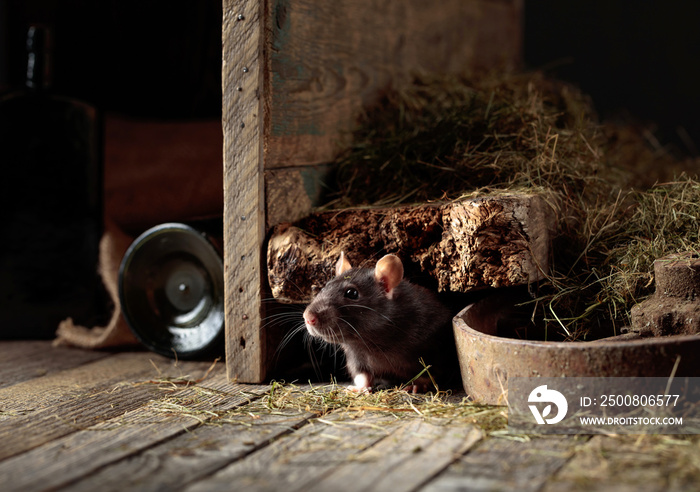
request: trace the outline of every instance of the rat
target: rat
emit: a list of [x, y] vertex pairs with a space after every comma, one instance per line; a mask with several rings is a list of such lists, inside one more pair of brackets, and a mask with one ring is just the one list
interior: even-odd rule
[[389, 254], [381, 258], [374, 268], [354, 268], [342, 252], [335, 266], [335, 277], [329, 281], [306, 308], [303, 315], [306, 328], [310, 335], [330, 344], [340, 345], [345, 354], [347, 369], [353, 380], [350, 390], [359, 392], [370, 391], [374, 387], [381, 387], [408, 382], [423, 370], [421, 359], [428, 368], [430, 375], [422, 375], [405, 388], [415, 393], [428, 391], [432, 377], [449, 376], [458, 370], [456, 352], [451, 322], [453, 313], [431, 291], [405, 279], [403, 264], [397, 256]]

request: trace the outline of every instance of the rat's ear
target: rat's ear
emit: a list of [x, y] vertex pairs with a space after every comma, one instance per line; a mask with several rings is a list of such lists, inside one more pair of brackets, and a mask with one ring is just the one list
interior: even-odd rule
[[353, 268], [350, 263], [346, 258], [343, 252], [341, 250], [341, 254], [336, 264], [336, 277], [347, 271]]
[[391, 299], [393, 295], [394, 289], [403, 280], [404, 269], [401, 260], [396, 256], [392, 254], [389, 254], [380, 259], [375, 266], [375, 279], [384, 289], [388, 298]]

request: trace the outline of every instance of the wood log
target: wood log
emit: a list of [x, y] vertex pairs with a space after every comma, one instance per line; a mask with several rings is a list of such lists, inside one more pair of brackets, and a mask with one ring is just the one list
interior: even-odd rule
[[550, 238], [555, 226], [555, 212], [539, 194], [497, 194], [447, 203], [386, 209], [354, 209], [314, 214], [294, 224], [282, 224], [276, 227], [269, 241], [267, 252], [268, 278], [273, 296], [283, 302], [306, 303], [332, 278], [334, 265], [342, 250], [354, 266], [371, 266], [382, 254], [396, 253], [404, 263], [408, 277], [429, 277], [440, 292], [465, 292], [490, 287], [503, 287], [527, 284], [543, 279], [549, 269], [549, 252]]

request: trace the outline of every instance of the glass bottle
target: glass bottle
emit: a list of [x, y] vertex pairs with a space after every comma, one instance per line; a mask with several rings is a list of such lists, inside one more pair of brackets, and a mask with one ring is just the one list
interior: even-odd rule
[[100, 316], [101, 283], [97, 274], [99, 243], [102, 232], [102, 135], [101, 120], [95, 107], [79, 100], [54, 94], [51, 89], [52, 77], [52, 45], [51, 32], [47, 27], [36, 25], [29, 27], [27, 35], [27, 67], [25, 88], [0, 97], [0, 225], [2, 232], [0, 243], [0, 339], [52, 338], [59, 322], [68, 317], [79, 323], [92, 326]]

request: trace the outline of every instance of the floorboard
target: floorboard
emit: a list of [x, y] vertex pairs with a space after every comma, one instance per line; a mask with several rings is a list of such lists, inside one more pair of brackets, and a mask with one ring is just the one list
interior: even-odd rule
[[468, 424], [458, 425], [452, 422], [448, 424], [441, 424], [415, 419], [409, 419], [402, 423], [393, 433], [359, 454], [354, 459], [344, 463], [307, 489], [311, 492], [320, 492], [330, 490], [342, 490], [351, 484], [359, 490], [370, 491], [392, 490], [397, 492], [414, 490], [418, 484], [425, 483], [437, 475], [482, 438], [482, 432]]
[[[86, 428], [53, 440], [22, 455], [0, 462], [0, 476], [8, 477], [13, 490], [35, 490], [41, 487], [52, 489], [65, 485], [107, 465], [136, 454], [181, 434], [189, 432], [211, 419], [221, 412], [250, 401], [250, 397], [239, 392], [245, 388], [231, 384], [229, 397], [223, 391], [202, 391], [197, 387], [186, 388], [178, 391], [177, 400], [153, 400], [133, 410]], [[226, 375], [222, 370], [209, 385], [221, 387]], [[185, 400], [190, 400], [186, 413], [179, 410]]]
[[492, 438], [482, 442], [467, 454], [462, 456], [440, 476], [423, 488], [421, 492], [491, 491], [498, 490], [537, 491], [573, 456], [578, 446], [582, 445], [586, 438], [569, 436], [525, 438], [504, 437]]
[[79, 482], [58, 490], [68, 490], [72, 492], [121, 492], [127, 490], [135, 490], [149, 492], [177, 490], [182, 487], [209, 476], [233, 462], [241, 459], [306, 423], [311, 414], [294, 413], [290, 415], [270, 415], [262, 416], [253, 423], [250, 418], [241, 419], [241, 423], [201, 425], [152, 447], [131, 455], [124, 459], [87, 476]]
[[187, 488], [187, 492], [200, 491], [229, 491], [234, 483], [239, 490], [271, 491], [284, 490], [291, 492], [306, 490], [340, 465], [353, 459], [374, 444], [390, 435], [402, 423], [389, 415], [368, 415], [360, 421], [351, 421], [331, 415], [323, 419], [316, 419], [293, 433], [248, 456], [245, 460], [238, 461], [218, 473]]
[[0, 343], [0, 388], [8, 386], [24, 381], [44, 376], [59, 371], [68, 369], [109, 356], [110, 352], [89, 351], [66, 347], [52, 347], [47, 351], [47, 341], [9, 341]]
[[182, 377], [187, 370], [204, 371], [211, 363], [175, 363], [160, 359], [156, 364], [151, 354], [139, 353], [118, 354], [70, 369], [25, 381], [0, 389], [0, 399], [2, 406], [0, 417], [0, 460], [32, 449], [43, 444], [120, 415], [137, 408], [155, 397], [159, 389], [154, 385], [136, 384], [142, 381], [155, 378]]
[[282, 406], [271, 403], [282, 386], [237, 384], [227, 380], [224, 362], [176, 361], [147, 352], [93, 352], [52, 346], [50, 342], [0, 342], [0, 487], [3, 491], [185, 491], [192, 492], [226, 490], [275, 491], [404, 491], [439, 492], [508, 490], [554, 492], [576, 490], [631, 491], [700, 490], [700, 438], [696, 436], [520, 436], [479, 428], [478, 421], [424, 417], [413, 411], [391, 413], [387, 408], [323, 409], [305, 404]]
[[626, 435], [624, 436], [596, 436], [579, 448], [573, 457], [556, 475], [551, 477], [543, 487], [543, 492], [585, 491], [594, 488], [601, 491], [620, 492], [700, 491], [698, 476], [700, 461], [700, 449], [696, 438], [692, 441], [675, 439], [675, 436], [642, 436]]

